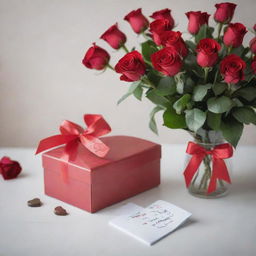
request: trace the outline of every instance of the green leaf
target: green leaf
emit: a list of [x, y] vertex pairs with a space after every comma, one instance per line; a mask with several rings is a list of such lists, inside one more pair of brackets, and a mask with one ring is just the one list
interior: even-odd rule
[[212, 84], [208, 84], [204, 85], [199, 85], [194, 88], [193, 95], [193, 100], [196, 101], [202, 101], [203, 99], [206, 95], [208, 91], [208, 88], [209, 90], [212, 86]]
[[147, 72], [147, 77], [151, 83], [154, 83], [152, 84], [157, 85], [161, 79], [161, 77], [159, 76], [157, 71], [153, 69], [150, 69], [148, 73]]
[[185, 42], [188, 47], [189, 48], [193, 51], [195, 51], [196, 47], [196, 44], [194, 42], [187, 40]]
[[234, 94], [236, 96], [241, 96], [243, 98], [248, 101], [254, 101], [252, 100], [256, 99], [256, 89], [255, 87], [247, 86], [249, 87], [245, 87], [237, 90]]
[[183, 115], [178, 115], [173, 108], [168, 108], [164, 113], [163, 115], [164, 125], [165, 126], [169, 128], [174, 129], [186, 128], [185, 116]]
[[125, 94], [118, 100], [117, 105], [118, 105], [127, 98], [134, 93], [134, 92], [140, 85], [141, 81], [136, 81], [138, 82], [134, 82], [129, 88], [127, 93]]
[[216, 83], [214, 84], [213, 84], [212, 88], [215, 95], [217, 96], [223, 93], [227, 88], [227, 84], [223, 83]]
[[147, 92], [146, 97], [152, 102], [157, 105], [164, 106], [164, 107], [168, 107], [170, 104], [168, 100], [163, 96], [161, 96], [156, 93], [156, 89], [152, 89]]
[[219, 114], [216, 114], [209, 111], [208, 110], [207, 117], [207, 124], [211, 129], [215, 130], [219, 130], [220, 128], [221, 120], [221, 116], [223, 115]]
[[149, 40], [145, 42], [144, 41], [141, 45], [142, 49], [142, 54], [144, 58], [146, 61], [150, 61], [151, 63], [151, 59], [150, 56], [155, 52], [158, 50], [156, 45], [153, 41]]
[[235, 108], [232, 112], [232, 114], [235, 118], [235, 119], [241, 123], [249, 124], [251, 123], [256, 125], [256, 114], [254, 110], [252, 108], [248, 107], [237, 107], [239, 108]]
[[236, 147], [239, 141], [243, 131], [243, 124], [237, 121], [233, 118], [229, 118], [226, 120], [221, 122], [221, 126], [220, 127], [223, 135], [226, 140], [234, 146], [232, 147]]
[[214, 113], [223, 113], [227, 111], [231, 108], [233, 104], [231, 99], [225, 96], [220, 96], [222, 97], [215, 97], [208, 99], [207, 104], [208, 106], [208, 110]]
[[178, 100], [173, 104], [173, 108], [175, 109], [177, 114], [181, 114], [182, 110], [186, 108], [186, 106], [190, 100], [191, 99], [191, 95], [190, 94], [186, 94], [184, 95]]
[[166, 76], [168, 77], [163, 77], [159, 82], [156, 89], [156, 94], [160, 95], [161, 96], [171, 95], [175, 94], [176, 90], [176, 85], [173, 77], [170, 77]]
[[209, 25], [205, 24], [201, 26], [199, 31], [195, 36], [196, 45], [201, 39], [203, 39], [207, 37], [207, 30], [208, 26]]
[[184, 82], [181, 80], [179, 80], [176, 85], [176, 89], [179, 94], [183, 94], [184, 90]]
[[186, 117], [185, 115], [187, 125], [190, 130], [195, 132], [203, 126], [205, 122], [206, 118], [206, 113], [199, 109], [195, 108], [194, 109], [186, 111]]
[[141, 101], [143, 93], [143, 88], [140, 86], [138, 86], [133, 92], [133, 94], [137, 99]]
[[244, 105], [240, 100], [236, 98], [232, 98], [233, 103], [234, 101], [235, 106], [239, 107], [243, 107]]
[[155, 119], [155, 114], [160, 111], [164, 109], [163, 108], [159, 106], [157, 106], [154, 108], [153, 109], [150, 114], [150, 119], [149, 126], [152, 131], [156, 134], [158, 135], [158, 131], [157, 126]]

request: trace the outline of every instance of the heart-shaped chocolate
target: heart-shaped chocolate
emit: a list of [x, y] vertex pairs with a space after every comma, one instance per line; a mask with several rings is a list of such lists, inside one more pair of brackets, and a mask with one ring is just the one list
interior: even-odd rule
[[33, 199], [28, 201], [27, 204], [28, 206], [33, 207], [40, 207], [42, 204], [41, 200], [39, 198], [35, 198]]
[[64, 216], [68, 215], [67, 211], [62, 207], [61, 206], [57, 206], [54, 210], [54, 212], [55, 214], [60, 216]]

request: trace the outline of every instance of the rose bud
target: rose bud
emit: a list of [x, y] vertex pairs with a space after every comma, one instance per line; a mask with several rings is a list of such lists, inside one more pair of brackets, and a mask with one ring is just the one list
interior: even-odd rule
[[217, 4], [215, 6], [217, 9], [214, 15], [214, 19], [216, 22], [223, 23], [228, 23], [232, 20], [234, 13], [235, 9], [237, 5], [233, 3], [225, 2], [227, 3], [223, 3]]
[[244, 36], [247, 32], [246, 28], [243, 24], [239, 23], [230, 23], [224, 34], [223, 40], [225, 45], [228, 46], [230, 46], [234, 48], [238, 47], [242, 44]]
[[16, 178], [18, 176], [22, 169], [19, 163], [16, 161], [11, 160], [9, 157], [3, 157], [0, 161], [0, 172], [5, 180], [12, 179]]
[[256, 74], [256, 56], [254, 56], [254, 57], [251, 64], [251, 68], [254, 74]]
[[195, 12], [193, 11], [189, 11], [191, 12], [187, 12], [186, 15], [187, 16], [189, 20], [188, 27], [188, 31], [192, 34], [197, 34], [199, 31], [201, 26], [205, 24], [209, 25], [208, 24], [208, 22], [210, 15], [208, 13], [199, 11]]
[[126, 36], [123, 32], [118, 29], [117, 23], [115, 24], [109, 28], [106, 32], [102, 34], [100, 38], [106, 41], [112, 48], [117, 49], [118, 49], [124, 45], [126, 41]]
[[255, 37], [250, 41], [249, 45], [252, 52], [252, 53], [256, 54], [256, 37]]
[[145, 16], [142, 14], [141, 9], [140, 7], [139, 9], [132, 11], [127, 15], [124, 18], [124, 20], [128, 21], [130, 24], [135, 33], [139, 34], [144, 31], [148, 28], [149, 23]]
[[154, 68], [165, 75], [169, 76], [173, 76], [180, 72], [182, 66], [182, 62], [181, 58], [179, 54], [175, 49], [174, 47], [166, 47], [156, 52], [151, 55], [151, 60]]
[[169, 20], [165, 19], [158, 19], [150, 23], [150, 31], [152, 34], [153, 39], [154, 41], [157, 45], [161, 45], [161, 41], [160, 34], [165, 31], [170, 31], [172, 28], [170, 24]]
[[197, 46], [197, 63], [202, 67], [211, 67], [216, 64], [216, 63], [218, 59], [218, 53], [221, 48], [220, 44], [216, 41], [214, 39], [206, 38], [201, 40], [200, 40]]
[[171, 14], [171, 10], [167, 8], [159, 11], [154, 12], [150, 17], [156, 20], [159, 19], [165, 19], [169, 20], [170, 25], [171, 29], [174, 27], [174, 23], [175, 23], [173, 18]]
[[115, 67], [116, 72], [122, 74], [120, 78], [120, 80], [131, 82], [135, 81], [140, 80], [143, 75], [144, 75], [146, 70], [146, 66], [143, 59], [141, 54], [137, 51], [131, 51], [133, 52], [128, 53], [123, 57], [119, 60]]
[[101, 70], [105, 68], [109, 62], [110, 56], [107, 51], [93, 43], [93, 46], [89, 48], [85, 55], [83, 60], [82, 61], [82, 62], [87, 68], [92, 69]]
[[184, 41], [181, 36], [182, 35], [181, 32], [177, 31], [178, 32], [172, 31], [164, 31], [166, 32], [162, 32], [160, 35], [161, 44], [166, 47], [168, 47], [173, 46], [176, 50], [182, 57], [186, 57], [188, 53], [188, 50]]
[[238, 56], [234, 54], [232, 54], [227, 56], [221, 61], [220, 66], [220, 71], [223, 76], [226, 83], [231, 83], [235, 84], [242, 80], [244, 80], [244, 70], [246, 67], [246, 63]]

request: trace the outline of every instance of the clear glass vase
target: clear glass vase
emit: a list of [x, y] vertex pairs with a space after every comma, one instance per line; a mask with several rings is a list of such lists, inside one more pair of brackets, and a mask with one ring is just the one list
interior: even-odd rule
[[[207, 198], [216, 198], [224, 196], [228, 193], [228, 189], [230, 184], [221, 179], [217, 179], [216, 184], [216, 189], [213, 193], [208, 193], [209, 184], [212, 176], [212, 170], [213, 166], [212, 155], [208, 153], [204, 158], [199, 167], [194, 175], [192, 180], [188, 188], [189, 193], [196, 197]], [[194, 138], [194, 142], [208, 151], [213, 150], [216, 146], [221, 144], [226, 143], [223, 138], [221, 132], [200, 130], [196, 134], [192, 134]], [[230, 176], [230, 158], [228, 159], [223, 159], [227, 167]], [[186, 162], [185, 164], [187, 165], [191, 159], [192, 155], [187, 155]]]

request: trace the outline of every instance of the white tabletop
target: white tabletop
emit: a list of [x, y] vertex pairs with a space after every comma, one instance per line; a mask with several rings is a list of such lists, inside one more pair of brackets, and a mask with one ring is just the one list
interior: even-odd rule
[[[72, 206], [45, 195], [43, 189], [43, 173], [40, 157], [35, 157], [33, 149], [4, 148], [0, 149], [0, 157], [6, 155], [19, 161], [23, 167], [23, 172], [17, 179], [6, 181], [0, 177], [0, 256], [26, 255], [49, 256], [53, 255], [82, 256], [148, 256], [153, 255], [194, 256], [229, 256], [256, 256], [256, 147], [248, 147], [242, 146], [238, 148], [233, 158], [233, 170], [232, 177], [233, 183], [228, 196], [217, 199], [204, 199], [196, 198], [188, 194], [185, 188], [182, 174], [184, 165], [185, 145], [164, 145], [163, 149], [162, 166], [162, 182], [160, 186], [93, 214], [88, 213]], [[193, 214], [191, 218], [184, 226], [151, 247], [145, 245], [110, 226], [107, 222], [116, 215], [120, 206], [128, 202], [132, 202], [142, 206], [146, 206], [159, 199], [165, 200], [183, 208]], [[27, 201], [38, 196], [44, 203], [42, 207], [36, 208], [27, 207]], [[63, 206], [70, 214], [66, 216], [54, 216], [53, 209], [59, 205]]]

